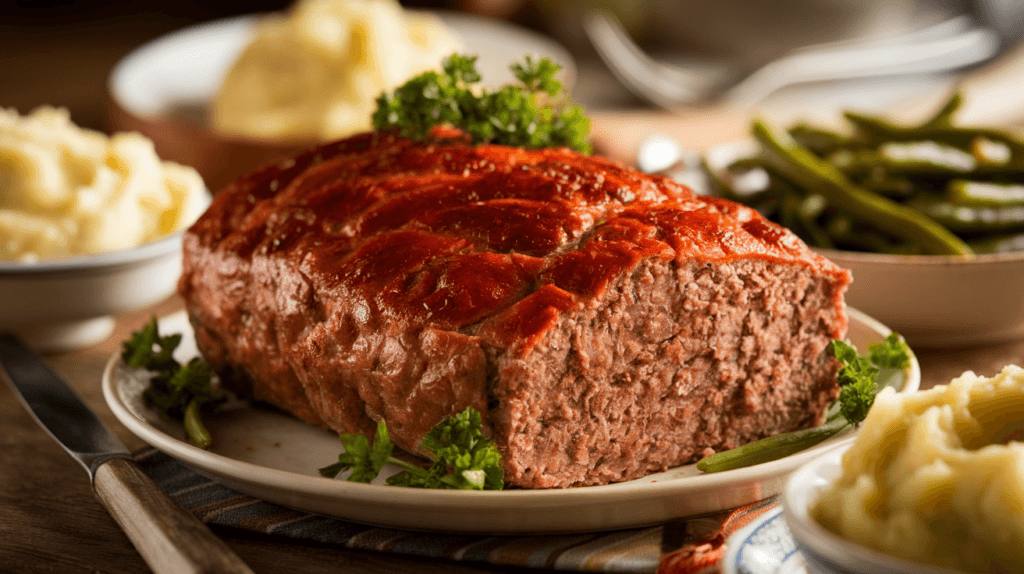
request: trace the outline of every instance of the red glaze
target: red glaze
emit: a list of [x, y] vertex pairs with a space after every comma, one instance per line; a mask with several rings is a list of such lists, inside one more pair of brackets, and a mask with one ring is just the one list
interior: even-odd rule
[[670, 179], [642, 174], [614, 161], [561, 149], [525, 150], [497, 145], [472, 146], [458, 138], [419, 143], [388, 135], [364, 134], [330, 144], [247, 175], [218, 194], [206, 214], [190, 229], [191, 239], [209, 251], [228, 250], [300, 260], [303, 274], [316, 278], [320, 289], [364, 299], [386, 319], [479, 336], [489, 345], [527, 350], [550, 327], [560, 311], [600, 295], [609, 283], [644, 258], [691, 259], [722, 262], [748, 257], [803, 263], [837, 275], [846, 273], [811, 251], [790, 232], [769, 222], [751, 209], [720, 199], [699, 197]]

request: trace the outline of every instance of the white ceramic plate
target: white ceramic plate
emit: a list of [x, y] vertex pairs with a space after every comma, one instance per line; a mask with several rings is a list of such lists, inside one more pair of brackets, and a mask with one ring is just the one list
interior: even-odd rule
[[[336, 434], [309, 425], [277, 411], [245, 404], [207, 420], [216, 444], [207, 452], [185, 442], [183, 428], [145, 407], [141, 396], [148, 383], [145, 373], [126, 368], [116, 353], [107, 364], [103, 379], [104, 397], [117, 418], [142, 440], [236, 490], [289, 507], [360, 522], [409, 529], [490, 534], [555, 533], [620, 529], [655, 524], [683, 517], [736, 507], [780, 493], [787, 475], [803, 463], [853, 440], [853, 433], [830, 439], [808, 450], [777, 461], [721, 473], [701, 474], [693, 464], [625, 483], [559, 490], [519, 490], [472, 492], [413, 489], [326, 479], [317, 470], [336, 461], [341, 448]], [[889, 329], [860, 312], [850, 309], [849, 339], [861, 350], [887, 336]], [[161, 333], [184, 333], [178, 358], [183, 361], [197, 354], [189, 323], [182, 311], [161, 320]], [[916, 391], [920, 381], [919, 366], [914, 358], [906, 374], [902, 392]]]
[[[213, 98], [229, 68], [252, 39], [258, 15], [246, 15], [192, 26], [163, 36], [135, 50], [116, 65], [108, 79], [108, 89], [119, 105], [136, 116], [150, 116], [186, 109], [202, 108]], [[562, 77], [565, 84], [570, 87], [575, 76], [575, 64], [570, 54], [556, 42], [536, 32], [505, 22], [460, 13], [439, 11], [435, 13], [461, 37], [466, 52], [479, 55], [477, 66], [486, 84], [499, 85], [516, 80], [507, 68], [511, 62], [520, 60], [523, 54], [546, 56], [563, 67]]]

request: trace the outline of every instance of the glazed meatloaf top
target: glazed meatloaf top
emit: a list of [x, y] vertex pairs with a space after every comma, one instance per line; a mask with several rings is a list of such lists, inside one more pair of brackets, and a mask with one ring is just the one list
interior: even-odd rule
[[[768, 221], [753, 210], [722, 199], [701, 197], [667, 178], [646, 175], [611, 160], [562, 149], [527, 150], [497, 145], [472, 146], [458, 132], [446, 131], [426, 143], [370, 132], [333, 143], [253, 172], [222, 190], [185, 236], [184, 273], [180, 284], [201, 348], [217, 370], [240, 369], [253, 379], [296, 382], [260, 389], [261, 397], [311, 422], [343, 432], [372, 432], [375, 420], [385, 417], [394, 442], [407, 449], [444, 416], [470, 405], [487, 414], [488, 355], [526, 355], [567, 309], [588, 305], [600, 298], [611, 282], [643, 261], [697, 260], [715, 264], [750, 258], [807, 267], [845, 287], [849, 273], [809, 250], [794, 234]], [[351, 384], [360, 410], [352, 426], [324, 420], [329, 409], [325, 390], [342, 370], [374, 373]], [[259, 314], [269, 315], [256, 334], [246, 328]], [[835, 290], [833, 309], [843, 310], [841, 288]], [[844, 335], [844, 318], [830, 330], [835, 338]], [[410, 408], [417, 400], [437, 408]]]

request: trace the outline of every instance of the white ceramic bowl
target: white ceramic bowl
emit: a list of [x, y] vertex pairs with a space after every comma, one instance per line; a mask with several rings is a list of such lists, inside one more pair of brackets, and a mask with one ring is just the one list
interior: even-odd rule
[[800, 552], [811, 571], [820, 574], [961, 574], [956, 571], [909, 561], [886, 554], [850, 541], [831, 532], [815, 521], [810, 515], [809, 510], [816, 501], [841, 474], [841, 458], [849, 446], [833, 450], [805, 464], [790, 476], [782, 494], [782, 503], [785, 520]]
[[162, 301], [174, 292], [182, 265], [182, 231], [133, 249], [34, 263], [0, 262], [0, 330], [14, 331], [30, 346], [39, 351], [61, 351], [94, 344], [105, 340], [114, 329], [114, 315], [144, 308]]
[[841, 266], [851, 270], [854, 281], [845, 296], [848, 304], [876, 318], [904, 336], [911, 345], [916, 347], [961, 345], [987, 343], [1024, 337], [1024, 252], [976, 256], [973, 260], [950, 256], [905, 256], [826, 250], [818, 250]]
[[[209, 128], [206, 122], [207, 109], [228, 70], [251, 39], [259, 15], [249, 15], [209, 22], [170, 33], [134, 50], [114, 67], [108, 79], [110, 124], [113, 130], [137, 131], [153, 140], [159, 157], [197, 168], [213, 193], [263, 162], [298, 152], [318, 143], [314, 141], [264, 141], [221, 134]], [[441, 11], [435, 13], [460, 36], [467, 52], [479, 55], [477, 66], [485, 84], [498, 85], [515, 81], [507, 66], [527, 54], [546, 56], [562, 66], [561, 80], [570, 88], [577, 72], [572, 57], [562, 46], [541, 34], [502, 21], [465, 14]]]

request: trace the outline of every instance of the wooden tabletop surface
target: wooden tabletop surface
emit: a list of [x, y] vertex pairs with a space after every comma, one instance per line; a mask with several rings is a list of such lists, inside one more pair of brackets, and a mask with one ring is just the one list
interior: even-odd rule
[[[0, 573], [122, 574], [148, 572], [147, 566], [109, 514], [93, 496], [85, 470], [46, 434], [19, 402], [7, 385], [0, 386], [0, 470]], [[526, 572], [530, 570], [422, 560], [284, 541], [239, 530], [216, 529], [217, 534], [257, 573], [302, 572], [388, 574], [398, 572], [450, 574], [493, 572]], [[100, 382], [104, 365], [131, 331], [138, 328], [153, 314], [161, 316], [181, 308], [180, 300], [174, 298], [154, 308], [120, 317], [114, 335], [104, 343], [86, 349], [46, 357], [51, 366], [66, 378], [94, 411], [113, 429], [131, 451], [145, 446], [142, 442], [118, 423], [103, 399]]]
[[[5, 446], [0, 451], [0, 544], [0, 572], [37, 573], [129, 573], [149, 571], [122, 531], [92, 494], [85, 471], [38, 426], [5, 385], [0, 385], [0, 438]], [[526, 569], [422, 560], [285, 541], [237, 530], [217, 529], [217, 533], [257, 572], [378, 573], [410, 572], [448, 574], [495, 572], [530, 572]], [[154, 314], [161, 316], [181, 308], [180, 300], [174, 298], [154, 308], [120, 317], [114, 335], [104, 343], [78, 351], [46, 356], [49, 363], [64, 377], [132, 450], [145, 445], [117, 422], [101, 396], [100, 380], [104, 365], [125, 337]], [[920, 349], [916, 351], [922, 367], [923, 389], [946, 382], [968, 369], [991, 376], [1007, 363], [1024, 363], [1024, 341], [1000, 344], [956, 349]]]
[[[0, 387], [0, 507], [0, 572], [35, 573], [133, 573], [149, 570], [116, 524], [92, 494], [85, 471], [38, 426], [4, 384]], [[44, 13], [20, 12], [21, 21], [0, 23], [0, 106], [16, 106], [22, 114], [43, 103], [68, 106], [77, 122], [102, 130], [105, 111], [104, 80], [111, 66], [137, 44], [170, 30], [188, 24], [190, 15], [160, 14], [140, 10], [144, 3], [136, 3], [140, 14], [116, 13], [113, 17], [72, 15], [54, 29]], [[240, 531], [217, 529], [217, 533], [257, 572], [440, 573], [527, 572], [532, 570], [423, 560], [284, 541]], [[46, 357], [131, 448], [142, 447], [141, 442], [116, 421], [102, 398], [100, 379], [105, 362], [118, 349], [120, 341], [154, 314], [163, 315], [180, 308], [182, 302], [174, 298], [154, 308], [119, 317], [116, 333], [106, 342], [89, 348]], [[1024, 362], [1024, 341], [1001, 344], [959, 349], [917, 349], [925, 388], [946, 382], [968, 369], [990, 376], [1006, 364]], [[595, 120], [596, 137], [612, 143], [623, 141], [622, 125], [630, 136], [663, 125], [665, 117], [645, 112], [641, 124], [634, 116], [620, 111]], [[743, 127], [742, 119], [698, 113], [696, 123], [681, 129], [706, 142], [732, 140]], [[608, 75], [584, 62], [582, 68], [590, 89], [613, 86]], [[633, 102], [615, 91], [589, 94], [606, 102]]]

